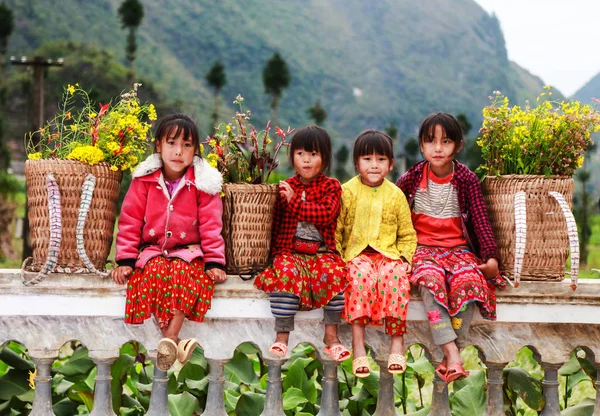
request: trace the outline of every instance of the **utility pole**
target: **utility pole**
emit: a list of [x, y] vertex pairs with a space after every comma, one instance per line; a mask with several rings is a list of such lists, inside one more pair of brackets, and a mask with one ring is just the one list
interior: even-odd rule
[[[33, 78], [30, 117], [30, 131], [35, 132], [43, 127], [45, 119], [44, 112], [44, 77], [47, 68], [55, 66], [63, 66], [64, 61], [61, 57], [55, 61], [39, 56], [35, 56], [32, 61], [23, 56], [19, 59], [11, 55], [11, 64], [16, 65], [22, 65], [33, 68]], [[24, 260], [34, 254], [29, 239], [29, 227], [27, 203], [26, 201], [25, 210], [25, 216], [23, 220], [23, 246], [22, 259]], [[35, 134], [32, 141], [37, 149], [39, 142], [39, 134]]]

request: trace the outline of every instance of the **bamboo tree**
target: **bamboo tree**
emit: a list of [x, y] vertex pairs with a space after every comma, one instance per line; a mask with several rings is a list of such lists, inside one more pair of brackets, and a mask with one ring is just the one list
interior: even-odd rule
[[121, 21], [121, 27], [129, 30], [126, 47], [126, 55], [129, 66], [129, 77], [131, 81], [134, 76], [134, 61], [137, 48], [136, 39], [136, 35], [135, 33], [142, 21], [144, 16], [144, 10], [142, 4], [137, 0], [124, 0], [118, 10]]
[[219, 61], [216, 61], [209, 71], [206, 74], [205, 78], [209, 85], [213, 88], [214, 92], [214, 106], [212, 116], [213, 126], [213, 130], [216, 129], [217, 124], [218, 120], [218, 108], [219, 106], [218, 99], [221, 89], [226, 85], [227, 81], [225, 72], [223, 64]]
[[275, 53], [267, 62], [263, 70], [263, 83], [265, 87], [265, 92], [271, 96], [271, 107], [273, 111], [273, 124], [276, 125], [278, 112], [279, 101], [281, 97], [283, 90], [289, 86], [291, 80], [291, 76], [287, 64], [279, 53]]
[[316, 125], [321, 126], [326, 120], [328, 115], [325, 109], [321, 106], [319, 101], [316, 101], [307, 111], [309, 117], [313, 120]]

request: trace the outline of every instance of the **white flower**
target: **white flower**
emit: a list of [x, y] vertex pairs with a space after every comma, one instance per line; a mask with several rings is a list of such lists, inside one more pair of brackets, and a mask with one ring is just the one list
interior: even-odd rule
[[155, 236], [155, 231], [154, 229], [150, 229], [149, 231], [149, 235], [151, 236]]
[[181, 232], [180, 234], [180, 238], [183, 239], [186, 237], [186, 233], [185, 232]]

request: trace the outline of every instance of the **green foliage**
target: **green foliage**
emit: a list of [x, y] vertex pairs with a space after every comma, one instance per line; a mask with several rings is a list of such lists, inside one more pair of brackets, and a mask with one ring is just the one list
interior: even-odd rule
[[[4, 0], [0, 5], [0, 56], [3, 56], [6, 52], [8, 40], [14, 28], [14, 18], [12, 10], [7, 6]], [[1, 63], [4, 65], [4, 62]]]
[[224, 67], [221, 61], [217, 60], [207, 73], [205, 77], [207, 82], [214, 90], [216, 95], [226, 85], [227, 81]]
[[313, 120], [316, 125], [321, 126], [322, 126], [325, 121], [327, 118], [327, 113], [323, 107], [321, 105], [319, 101], [317, 101], [307, 110], [308, 116]]
[[141, 23], [143, 19], [144, 15], [144, 10], [142, 4], [137, 0], [124, 0], [119, 7], [118, 11], [121, 21], [122, 28], [137, 28]]
[[347, 166], [350, 155], [350, 153], [348, 148], [343, 142], [335, 153], [335, 168], [334, 175], [339, 181], [343, 183], [348, 180], [350, 176], [347, 171]]

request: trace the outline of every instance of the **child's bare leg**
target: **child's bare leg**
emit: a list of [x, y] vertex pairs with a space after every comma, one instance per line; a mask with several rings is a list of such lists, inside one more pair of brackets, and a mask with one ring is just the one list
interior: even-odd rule
[[168, 326], [161, 329], [163, 337], [172, 339], [176, 344], [180, 341], [178, 336], [183, 324], [185, 319], [185, 315], [183, 311], [174, 311], [174, 316], [170, 321]]
[[462, 365], [462, 359], [458, 348], [455, 342], [451, 341], [443, 345], [444, 356], [447, 362], [447, 366], [449, 367], [454, 364], [458, 363]]
[[[354, 359], [366, 356], [366, 350], [364, 341], [365, 325], [354, 323], [352, 325], [352, 343], [353, 353]], [[356, 369], [356, 373], [369, 373], [369, 367], [359, 367]]]
[[338, 335], [338, 324], [325, 324], [325, 326], [324, 343], [328, 346], [332, 346], [336, 344], [339, 344], [340, 342]]

